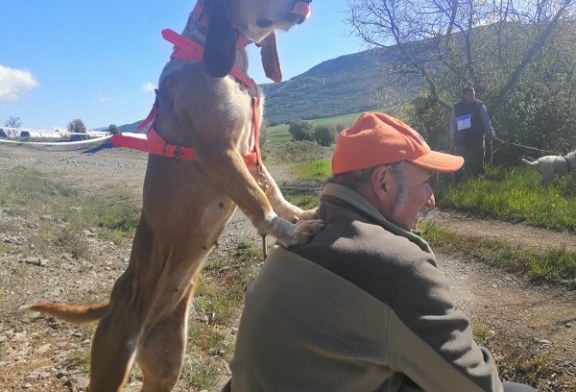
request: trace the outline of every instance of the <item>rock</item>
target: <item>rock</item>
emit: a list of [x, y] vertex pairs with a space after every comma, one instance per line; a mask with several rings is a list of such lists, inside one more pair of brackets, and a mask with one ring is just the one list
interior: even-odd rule
[[47, 262], [46, 260], [39, 257], [27, 257], [22, 260], [22, 261], [27, 264], [41, 266], [46, 266]]
[[536, 338], [537, 337], [533, 338], [534, 342], [543, 345], [551, 345], [552, 343], [552, 342], [546, 339]]
[[85, 389], [88, 387], [89, 383], [89, 378], [87, 375], [81, 374], [75, 374], [69, 376], [69, 382], [74, 386], [75, 386], [80, 389]]
[[36, 351], [37, 354], [43, 354], [47, 352], [51, 346], [50, 342], [37, 348]]

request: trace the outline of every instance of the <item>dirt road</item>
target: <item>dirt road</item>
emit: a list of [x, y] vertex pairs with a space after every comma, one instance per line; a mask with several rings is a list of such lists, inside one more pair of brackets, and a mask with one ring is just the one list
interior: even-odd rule
[[[105, 300], [110, 287], [126, 266], [130, 250], [130, 241], [117, 245], [101, 239], [88, 229], [84, 234], [90, 245], [90, 259], [75, 259], [67, 254], [38, 254], [31, 245], [31, 238], [39, 235], [42, 220], [51, 219], [50, 215], [22, 218], [0, 205], [0, 243], [4, 245], [4, 254], [0, 253], [0, 391], [84, 391], [87, 384], [86, 370], [81, 367], [86, 358], [79, 358], [90, 344], [94, 327], [76, 327], [48, 318], [18, 312], [18, 306], [38, 300], [75, 300], [79, 302]], [[543, 373], [534, 362], [535, 379], [541, 391], [576, 391], [576, 294], [566, 288], [533, 285], [523, 279], [472, 261], [450, 259], [439, 255], [439, 262], [451, 282], [453, 295], [458, 305], [469, 314], [498, 359], [508, 358], [515, 353], [529, 353], [534, 356], [517, 359], [527, 362], [543, 357], [552, 367]], [[56, 180], [96, 193], [104, 187], [120, 187], [137, 199], [140, 195], [146, 164], [145, 154], [115, 149], [103, 149], [98, 151], [42, 149], [0, 146], [0, 175], [17, 166], [33, 168]], [[463, 232], [509, 239], [524, 246], [541, 247], [557, 244], [576, 249], [576, 236], [493, 221], [478, 221], [442, 211], [431, 215], [432, 219]], [[246, 237], [257, 240], [257, 234], [238, 212], [221, 239], [226, 250], [226, 242]], [[132, 378], [126, 391], [137, 391], [140, 385], [138, 378]], [[285, 168], [271, 167], [271, 171], [279, 176], [286, 172]], [[179, 384], [177, 391], [190, 390]], [[286, 179], [277, 177], [280, 184]]]

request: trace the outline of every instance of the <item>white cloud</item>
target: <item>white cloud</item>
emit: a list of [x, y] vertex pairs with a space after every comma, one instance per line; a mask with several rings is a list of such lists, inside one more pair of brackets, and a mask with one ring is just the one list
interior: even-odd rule
[[100, 102], [104, 103], [106, 102], [110, 102], [111, 100], [111, 98], [102, 93], [101, 94], [100, 92], [99, 97]]
[[28, 71], [12, 68], [0, 65], [0, 102], [14, 101], [21, 97], [27, 90], [31, 90], [37, 87], [38, 83], [32, 73]]
[[156, 85], [154, 83], [148, 82], [143, 84], [143, 91], [148, 92], [154, 92], [156, 88]]

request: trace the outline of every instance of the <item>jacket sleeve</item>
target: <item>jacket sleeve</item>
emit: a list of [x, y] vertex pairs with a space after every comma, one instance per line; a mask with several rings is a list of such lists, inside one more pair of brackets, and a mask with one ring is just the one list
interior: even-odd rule
[[487, 111], [486, 107], [483, 103], [480, 108], [481, 119], [483, 124], [484, 132], [485, 136], [489, 136], [494, 132], [493, 127], [491, 123], [491, 120]]
[[457, 124], [456, 120], [455, 111], [453, 107], [450, 115], [449, 130], [450, 141], [453, 143], [454, 141], [454, 137], [456, 132]]
[[444, 274], [433, 265], [427, 262], [415, 263], [407, 274], [394, 298], [390, 320], [389, 340], [390, 354], [389, 362], [394, 370], [404, 373], [427, 392], [463, 391], [472, 392], [500, 392], [504, 389], [499, 378], [496, 365], [490, 353], [479, 346], [474, 340], [471, 325], [468, 319], [462, 312], [455, 309]]

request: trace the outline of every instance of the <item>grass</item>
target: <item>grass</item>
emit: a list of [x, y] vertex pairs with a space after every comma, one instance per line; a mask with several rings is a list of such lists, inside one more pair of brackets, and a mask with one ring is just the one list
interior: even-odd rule
[[329, 158], [332, 154], [332, 148], [321, 146], [314, 142], [308, 141], [288, 141], [281, 143], [266, 143], [263, 149], [263, 154], [265, 162], [269, 167], [272, 164], [291, 164], [305, 162], [321, 158]]
[[330, 160], [324, 159], [320, 159], [318, 160], [306, 161], [294, 166], [292, 172], [296, 179], [304, 181], [312, 181], [310, 180], [325, 182], [331, 175], [331, 164]]
[[185, 364], [181, 377], [187, 386], [210, 391], [216, 390], [221, 381], [220, 376], [222, 372], [214, 363], [213, 356], [223, 356], [230, 359], [234, 348], [234, 336], [229, 333], [237, 323], [244, 299], [246, 288], [253, 279], [261, 262], [261, 253], [260, 244], [250, 240], [241, 240], [230, 253], [217, 251], [212, 254], [204, 270], [194, 298], [196, 313], [205, 316], [204, 322], [196, 320], [189, 325], [187, 352], [193, 352], [198, 358]]
[[540, 187], [539, 182], [539, 177], [536, 171], [524, 168], [517, 168], [507, 169], [500, 167], [488, 167], [486, 177], [478, 179], [471, 179], [461, 184], [448, 183], [445, 176], [435, 191], [439, 207], [453, 209], [479, 216], [486, 216], [505, 221], [514, 222], [523, 222], [536, 226], [559, 230], [564, 230], [576, 233], [576, 180], [576, 176], [566, 176], [546, 187]]
[[88, 256], [88, 245], [82, 234], [84, 230], [96, 227], [104, 228], [107, 233], [106, 237], [111, 240], [119, 241], [123, 237], [132, 237], [139, 218], [140, 209], [136, 201], [118, 189], [104, 189], [95, 194], [90, 194], [68, 185], [52, 180], [40, 171], [22, 167], [17, 167], [0, 176], [0, 205], [7, 206], [5, 210], [14, 215], [30, 218], [46, 217], [40, 220], [42, 236], [31, 240], [37, 241], [33, 245], [42, 251], [47, 251], [54, 245], [66, 249], [77, 258]]
[[87, 349], [79, 349], [71, 352], [67, 357], [68, 362], [69, 362], [68, 366], [73, 367], [79, 367], [83, 374], [88, 374], [90, 370], [90, 349], [86, 348]]
[[536, 250], [509, 244], [504, 241], [499, 241], [480, 237], [464, 236], [444, 228], [433, 222], [428, 221], [421, 223], [419, 227], [422, 237], [426, 239], [437, 252], [452, 255], [479, 260], [494, 266], [519, 274], [525, 275], [535, 281], [557, 283], [564, 281], [576, 282], [576, 253], [560, 249]]
[[187, 361], [184, 365], [181, 374], [181, 379], [190, 387], [194, 387], [200, 391], [216, 391], [219, 384], [220, 369], [213, 364], [197, 363], [193, 361]]
[[222, 325], [228, 325], [235, 321], [244, 298], [246, 288], [255, 275], [261, 256], [260, 244], [247, 240], [238, 243], [232, 254], [213, 254], [205, 268], [201, 279], [196, 290], [195, 301], [197, 306], [200, 311], [210, 316], [210, 322]]
[[[350, 126], [354, 123], [361, 113], [362, 112], [357, 112], [333, 117], [309, 120], [304, 120], [311, 123], [314, 128], [319, 125], [324, 125], [338, 129], [342, 129]], [[282, 124], [267, 128], [266, 133], [269, 140], [273, 142], [281, 143], [291, 141], [292, 137], [288, 131], [289, 127], [289, 124]]]

